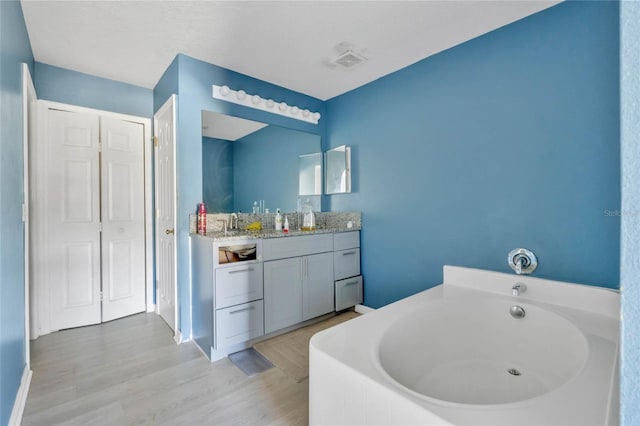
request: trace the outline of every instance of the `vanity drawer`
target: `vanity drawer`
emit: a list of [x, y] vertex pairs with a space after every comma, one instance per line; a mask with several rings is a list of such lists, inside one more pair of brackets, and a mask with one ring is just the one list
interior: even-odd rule
[[260, 299], [263, 297], [263, 265], [260, 261], [255, 263], [243, 264], [231, 267], [219, 268], [215, 269], [215, 309], [219, 309], [244, 303]]
[[339, 232], [334, 234], [334, 250], [336, 251], [343, 250], [351, 248], [360, 247], [360, 231], [351, 231], [349, 232]]
[[286, 258], [309, 255], [319, 253], [333, 251], [333, 235], [329, 233], [325, 234], [298, 236], [293, 236], [265, 239], [262, 244], [263, 256], [264, 261]]
[[363, 302], [363, 287], [362, 276], [357, 276], [348, 279], [337, 281], [335, 283], [335, 311], [343, 310], [354, 306]]
[[244, 342], [264, 334], [263, 309], [263, 301], [259, 300], [253, 302], [217, 310], [215, 313], [215, 340], [217, 349]]
[[360, 275], [360, 248], [352, 248], [334, 252], [334, 279], [339, 280]]

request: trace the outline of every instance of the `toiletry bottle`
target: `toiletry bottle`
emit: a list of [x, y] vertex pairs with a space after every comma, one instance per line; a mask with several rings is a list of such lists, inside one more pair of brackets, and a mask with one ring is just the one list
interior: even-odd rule
[[276, 210], [275, 223], [275, 230], [281, 230], [282, 228], [283, 223], [282, 222], [282, 217], [280, 213], [280, 209], [278, 209]]
[[285, 217], [283, 231], [286, 235], [289, 231], [289, 225], [288, 218], [285, 214]]
[[199, 206], [197, 217], [197, 233], [203, 235], [207, 234], [206, 233], [206, 207], [205, 203], [201, 203]]
[[304, 231], [315, 231], [316, 228], [315, 223], [315, 216], [312, 209], [312, 204], [308, 198], [305, 203], [304, 209], [303, 222], [301, 230]]
[[252, 211], [255, 215], [255, 213], [259, 213], [259, 209], [258, 202], [256, 201], [254, 201], [253, 206], [253, 211]]

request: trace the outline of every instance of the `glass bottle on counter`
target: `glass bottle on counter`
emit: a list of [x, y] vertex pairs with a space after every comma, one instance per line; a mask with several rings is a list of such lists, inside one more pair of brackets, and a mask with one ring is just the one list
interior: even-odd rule
[[313, 211], [312, 205], [309, 199], [307, 199], [304, 206], [303, 210], [304, 210], [302, 227], [301, 228], [302, 231], [315, 231], [316, 227], [315, 218]]

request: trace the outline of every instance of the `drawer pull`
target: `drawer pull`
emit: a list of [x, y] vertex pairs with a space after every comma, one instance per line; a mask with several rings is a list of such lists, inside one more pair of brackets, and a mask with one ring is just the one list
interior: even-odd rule
[[345, 287], [348, 286], [352, 285], [359, 284], [359, 282], [357, 279], [356, 281], [348, 282], [347, 281], [344, 285]]
[[351, 251], [347, 252], [343, 252], [342, 255], [344, 256], [351, 255], [355, 255], [356, 253], [356, 251]]
[[254, 268], [248, 268], [246, 269], [230, 271], [229, 270], [228, 274], [233, 274], [245, 272], [250, 272], [254, 270]]
[[229, 316], [230, 315], [246, 311], [253, 310], [256, 308], [253, 306], [249, 306], [251, 307], [247, 307], [240, 309], [232, 311], [229, 312]]

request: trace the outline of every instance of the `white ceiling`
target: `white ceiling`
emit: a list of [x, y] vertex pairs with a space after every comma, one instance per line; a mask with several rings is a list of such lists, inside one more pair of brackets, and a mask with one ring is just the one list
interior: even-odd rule
[[[151, 0], [91, 1], [21, 0], [35, 61], [149, 88], [153, 88], [178, 52], [266, 81], [325, 100], [346, 92], [451, 47], [556, 4], [557, 0], [490, 0], [374, 1], [159, 1]], [[365, 57], [367, 61], [349, 70], [331, 63], [348, 48]]]

